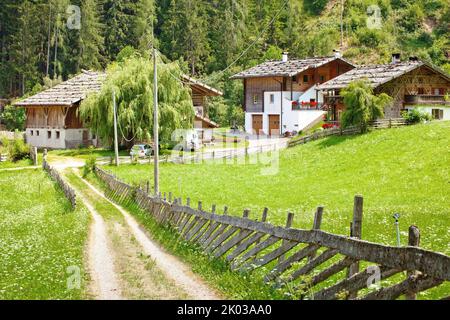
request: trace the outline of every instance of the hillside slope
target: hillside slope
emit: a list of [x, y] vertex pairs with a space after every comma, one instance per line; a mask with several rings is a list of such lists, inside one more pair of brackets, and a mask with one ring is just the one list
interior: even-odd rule
[[[245, 208], [251, 209], [251, 218], [258, 218], [264, 207], [269, 207], [269, 221], [275, 224], [284, 224], [287, 211], [296, 213], [294, 227], [311, 228], [315, 208], [320, 205], [326, 206], [322, 229], [347, 235], [351, 219], [354, 194], [364, 195], [363, 239], [394, 245], [396, 236], [392, 215], [397, 212], [401, 214], [400, 223], [402, 243], [406, 244], [408, 227], [413, 224], [421, 229], [423, 247], [450, 254], [450, 219], [448, 205], [450, 201], [449, 175], [450, 161], [450, 122], [438, 122], [429, 124], [372, 132], [365, 135], [346, 137], [331, 137], [282, 151], [279, 160], [279, 172], [275, 175], [261, 175], [261, 165], [219, 164], [163, 165], [161, 169], [161, 190], [167, 192], [171, 191], [177, 196], [190, 197], [193, 204], [201, 200], [205, 209], [215, 204], [220, 208], [227, 205], [231, 214], [240, 215]], [[107, 167], [124, 180], [142, 184], [152, 172], [148, 165], [124, 165], [118, 168]]]

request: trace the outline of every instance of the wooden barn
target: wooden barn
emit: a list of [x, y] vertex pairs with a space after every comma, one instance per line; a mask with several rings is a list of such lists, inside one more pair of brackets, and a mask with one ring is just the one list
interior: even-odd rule
[[391, 64], [375, 65], [367, 65], [359, 66], [319, 86], [318, 89], [322, 91], [324, 95], [324, 109], [328, 110], [330, 119], [339, 123], [342, 113], [345, 109], [340, 92], [343, 88], [347, 87], [350, 82], [364, 79], [368, 81], [376, 94], [385, 93], [393, 98], [393, 103], [384, 109], [386, 118], [397, 118], [401, 116], [401, 112], [405, 110], [416, 109], [429, 113], [435, 120], [450, 120], [450, 102], [445, 100], [445, 95], [450, 92], [450, 77], [445, 72], [430, 64], [419, 60], [415, 58], [410, 58], [409, 61], [401, 62], [398, 54], [394, 54]]
[[86, 146], [98, 144], [97, 138], [89, 129], [84, 127], [77, 113], [80, 103], [85, 98], [88, 93], [100, 90], [102, 82], [105, 77], [104, 73], [84, 71], [82, 73], [64, 82], [37, 94], [15, 103], [16, 106], [25, 107], [27, 116], [26, 123], [26, 139], [28, 144], [40, 148], [65, 149], [76, 148], [81, 145]]
[[189, 85], [191, 89], [191, 93], [195, 112], [194, 128], [198, 132], [199, 136], [203, 141], [207, 141], [211, 140], [212, 136], [212, 129], [218, 128], [220, 126], [213, 121], [209, 119], [207, 112], [208, 97], [222, 96], [224, 94], [222, 92], [186, 75], [182, 75], [183, 81]]
[[[83, 71], [82, 73], [64, 82], [37, 94], [15, 103], [16, 106], [25, 107], [27, 116], [26, 125], [26, 139], [28, 144], [39, 148], [62, 149], [69, 149], [81, 146], [100, 145], [97, 137], [89, 129], [85, 128], [78, 115], [78, 109], [82, 100], [86, 98], [87, 94], [100, 91], [102, 84], [106, 77], [106, 73], [87, 71]], [[194, 128], [198, 131], [200, 138], [207, 139], [211, 137], [212, 133], [206, 129], [218, 128], [217, 124], [209, 119], [206, 113], [207, 97], [223, 95], [219, 91], [187, 76], [183, 76], [183, 82], [191, 87], [195, 116]]]

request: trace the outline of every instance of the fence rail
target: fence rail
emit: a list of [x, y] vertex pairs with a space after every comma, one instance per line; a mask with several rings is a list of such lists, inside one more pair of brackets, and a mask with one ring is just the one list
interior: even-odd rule
[[[403, 295], [408, 299], [415, 299], [416, 293], [438, 286], [446, 281], [450, 281], [450, 257], [443, 254], [419, 248], [419, 229], [413, 225], [409, 229], [409, 247], [393, 247], [361, 240], [363, 200], [360, 196], [355, 196], [354, 215], [351, 230], [352, 237], [337, 235], [320, 230], [324, 207], [317, 207], [312, 230], [291, 229], [293, 214], [289, 212], [285, 227], [274, 226], [266, 222], [268, 210], [264, 210], [260, 221], [249, 219], [249, 211], [245, 210], [242, 218], [228, 215], [226, 206], [222, 214], [217, 214], [215, 204], [210, 212], [206, 212], [199, 201], [197, 209], [191, 207], [190, 198], [183, 206], [181, 198], [174, 198], [170, 192], [168, 198], [164, 195], [150, 196], [143, 190], [119, 181], [116, 177], [97, 167], [95, 172], [108, 188], [107, 195], [115, 200], [132, 202], [153, 216], [160, 224], [174, 228], [179, 233], [180, 239], [202, 246], [207, 253], [217, 258], [224, 257], [230, 264], [231, 269], [249, 272], [262, 267], [266, 268], [264, 280], [277, 286], [289, 283], [300, 291], [299, 298], [322, 299], [395, 299]], [[383, 288], [367, 289], [375, 270], [379, 271], [379, 281], [391, 278], [389, 284]], [[367, 267], [361, 270], [359, 265], [363, 262], [368, 263]], [[309, 296], [300, 290], [307, 285]], [[395, 274], [398, 278], [392, 279]]]
[[66, 183], [57, 170], [51, 167], [44, 157], [42, 166], [44, 170], [48, 172], [51, 177], [56, 181], [63, 191], [65, 195], [70, 202], [74, 210], [76, 206], [76, 194], [74, 190]]
[[[360, 127], [350, 127], [345, 129], [341, 128], [337, 128], [325, 129], [326, 130], [316, 132], [310, 135], [305, 136], [298, 139], [292, 140], [288, 143], [288, 147], [292, 147], [322, 138], [330, 136], [338, 136], [356, 134], [361, 132]], [[380, 129], [393, 128], [407, 125], [408, 124], [406, 120], [402, 118], [391, 118], [387, 119], [378, 119], [374, 121], [370, 122], [369, 127], [373, 129]]]

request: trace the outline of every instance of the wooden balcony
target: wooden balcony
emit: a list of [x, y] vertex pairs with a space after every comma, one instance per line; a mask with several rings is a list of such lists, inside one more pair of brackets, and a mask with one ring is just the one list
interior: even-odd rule
[[404, 102], [406, 104], [449, 104], [450, 102], [445, 100], [445, 96], [443, 95], [405, 95]]
[[323, 109], [323, 105], [324, 104], [315, 102], [305, 103], [294, 103], [293, 101], [292, 105], [292, 109], [293, 111], [310, 110], [321, 110]]

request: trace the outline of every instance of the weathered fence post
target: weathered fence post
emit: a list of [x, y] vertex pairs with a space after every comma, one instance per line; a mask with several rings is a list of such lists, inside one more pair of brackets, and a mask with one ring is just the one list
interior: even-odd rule
[[[315, 213], [313, 225], [313, 230], [320, 230], [321, 228], [322, 219], [324, 207], [323, 206], [319, 206], [316, 211]], [[309, 261], [316, 257], [316, 252], [312, 252], [308, 257]]]
[[323, 206], [319, 206], [316, 211], [315, 213], [313, 226], [313, 230], [320, 230], [322, 221], [323, 212], [324, 208]]
[[186, 202], [187, 207], [190, 207], [190, 199], [191, 198], [187, 197]]
[[216, 206], [214, 203], [212, 206], [212, 213], [215, 214], [216, 210]]
[[200, 201], [198, 201], [198, 210], [201, 211], [202, 211], [202, 202]]
[[44, 168], [46, 161], [47, 163], [47, 149], [44, 149], [43, 152], [43, 166]]
[[[356, 195], [354, 199], [354, 203], [353, 220], [351, 226], [351, 234], [350, 236], [354, 238], [361, 239], [362, 233], [362, 226], [363, 204], [363, 197], [360, 195]], [[355, 262], [351, 264], [348, 270], [348, 279], [359, 272], [359, 262]], [[352, 299], [356, 298], [356, 293], [351, 292], [347, 298]]]
[[150, 190], [150, 184], [148, 180], [147, 179], [146, 186], [146, 193], [149, 194]]
[[[420, 244], [420, 232], [418, 228], [413, 225], [409, 227], [409, 231], [408, 244], [409, 246], [418, 247]], [[406, 300], [415, 300], [416, 298], [416, 293], [414, 292], [406, 292], [405, 296]], [[407, 272], [407, 276], [408, 278], [417, 276], [417, 271], [412, 270]]]
[[34, 166], [38, 166], [38, 154], [37, 147], [33, 147], [33, 160]]
[[[286, 228], [291, 228], [293, 222], [294, 216], [295, 215], [291, 212], [289, 212], [287, 217], [286, 224]], [[278, 259], [278, 263], [282, 263], [280, 262], [284, 261], [285, 256], [283, 253]], [[281, 244], [281, 246], [284, 246], [286, 242], [284, 239]]]

